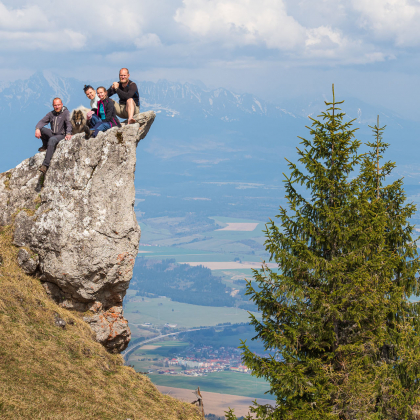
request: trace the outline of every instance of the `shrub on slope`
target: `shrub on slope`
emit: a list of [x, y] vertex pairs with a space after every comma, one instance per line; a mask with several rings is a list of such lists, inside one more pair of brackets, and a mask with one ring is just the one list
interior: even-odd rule
[[[124, 366], [121, 355], [111, 355], [99, 344], [94, 341], [91, 329], [81, 320], [81, 315], [61, 308], [49, 299], [39, 281], [23, 273], [16, 263], [17, 250], [11, 243], [11, 227], [0, 229], [0, 419], [84, 420], [88, 419], [115, 420], [183, 419], [190, 420], [201, 418], [195, 407], [161, 394], [146, 376], [139, 375], [132, 368]], [[65, 327], [60, 326], [61, 320], [65, 320]]]

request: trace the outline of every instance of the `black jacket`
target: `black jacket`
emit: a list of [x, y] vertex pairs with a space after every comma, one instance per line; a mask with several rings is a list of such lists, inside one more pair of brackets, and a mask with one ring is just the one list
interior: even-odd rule
[[111, 123], [111, 127], [112, 127], [116, 126], [121, 127], [120, 121], [117, 117], [114, 105], [114, 101], [113, 100], [109, 98], [105, 98], [102, 102], [100, 99], [97, 103], [96, 115], [97, 114], [99, 118], [101, 118], [99, 110], [100, 106], [100, 104], [103, 104], [104, 111], [105, 115], [105, 119], [102, 121]]
[[50, 123], [51, 129], [54, 135], [61, 134], [59, 135], [71, 134], [72, 130], [72, 126], [70, 120], [70, 113], [64, 105], [59, 113], [54, 110], [50, 112], [36, 124], [36, 129], [40, 129]]
[[123, 88], [121, 82], [119, 82], [119, 86], [116, 90], [111, 86], [107, 91], [109, 97], [117, 93], [119, 98], [119, 104], [126, 105], [127, 99], [132, 98], [137, 106], [140, 107], [140, 99], [138, 89], [136, 83], [129, 80], [126, 86]]

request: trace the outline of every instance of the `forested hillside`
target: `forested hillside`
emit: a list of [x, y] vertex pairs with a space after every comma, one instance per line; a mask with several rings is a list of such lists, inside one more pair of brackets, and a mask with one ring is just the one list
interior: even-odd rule
[[149, 295], [152, 296], [166, 296], [178, 302], [207, 306], [234, 306], [235, 300], [229, 293], [230, 289], [223, 284], [220, 277], [212, 275], [211, 270], [202, 266], [192, 267], [186, 264], [176, 264], [175, 259], [168, 259], [161, 261], [154, 261], [150, 259], [141, 258], [137, 258], [134, 269], [133, 279], [131, 280], [130, 289], [135, 290], [139, 296]]

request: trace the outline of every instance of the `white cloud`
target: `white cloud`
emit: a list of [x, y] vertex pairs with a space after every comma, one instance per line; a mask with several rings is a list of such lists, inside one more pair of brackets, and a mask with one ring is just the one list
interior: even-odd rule
[[4, 40], [8, 45], [3, 45], [2, 49], [16, 48], [21, 49], [59, 50], [78, 49], [91, 49], [108, 47], [115, 52], [115, 44], [120, 44], [122, 49], [137, 46], [144, 48], [150, 46], [155, 46], [160, 42], [159, 35], [147, 33], [143, 30], [145, 17], [144, 9], [141, 2], [133, 0], [126, 0], [123, 7], [117, 7], [113, 0], [93, 1], [89, 3], [81, 0], [55, 2], [52, 6], [50, 0], [38, 0], [36, 6], [30, 6], [18, 3], [9, 6], [7, 0], [2, 0], [0, 4], [0, 28], [3, 44]]
[[[302, 21], [306, 21], [308, 26], [304, 26], [298, 19], [291, 15], [286, 6], [286, 0], [261, 0], [257, 2], [250, 0], [183, 0], [183, 6], [177, 9], [173, 19], [187, 28], [204, 43], [217, 43], [222, 46], [232, 48], [253, 45], [270, 49], [276, 49], [285, 54], [291, 59], [300, 61], [309, 60], [309, 64], [315, 64], [316, 60], [328, 60], [345, 64], [354, 63], [367, 63], [386, 60], [391, 55], [383, 52], [368, 41], [364, 40], [356, 32], [346, 33], [339, 27], [324, 24], [321, 13], [314, 19], [303, 19], [304, 13], [300, 7], [298, 14]], [[340, 4], [339, 10], [340, 18], [337, 23], [350, 11], [345, 9], [344, 4]], [[333, 6], [333, 0], [325, 0], [321, 2], [325, 10]], [[306, 13], [310, 14], [313, 8], [317, 8], [319, 3], [315, 1]], [[308, 7], [307, 2], [303, 0], [298, 5]]]
[[144, 48], [154, 47], [158, 47], [162, 46], [161, 40], [160, 40], [159, 36], [153, 33], [148, 33], [140, 37], [135, 39], [134, 43], [135, 43], [136, 47], [141, 49]]
[[293, 17], [288, 15], [283, 0], [261, 0], [257, 2], [253, 0], [183, 0], [183, 8], [178, 8], [174, 17], [175, 21], [188, 27], [193, 33], [211, 40], [217, 40], [232, 46], [265, 44], [267, 48], [277, 48], [283, 50], [291, 50], [299, 45], [303, 45], [305, 40], [305, 29]]
[[420, 44], [420, 27], [419, 23], [420, 17], [420, 2], [415, 0], [352, 0], [353, 9], [360, 13], [359, 25], [369, 32], [373, 32], [376, 38], [386, 40], [390, 40], [398, 46], [414, 46]]
[[0, 50], [17, 52], [26, 50], [45, 51], [75, 51], [75, 60], [83, 61], [76, 56], [78, 51], [91, 53], [91, 59], [113, 64], [123, 62], [136, 63], [140, 58], [133, 51], [148, 50], [141, 58], [142, 65], [153, 73], [155, 68], [205, 68], [216, 67], [244, 69], [259, 68], [267, 62], [277, 62], [286, 65], [346, 65], [379, 62], [398, 57], [406, 48], [420, 44], [420, 0], [258, 0], [127, 0], [117, 7], [114, 0], [93, 0], [88, 4], [83, 0], [63, 0], [52, 5], [50, 0], [0, 0]]
[[86, 38], [83, 34], [66, 29], [67, 30], [52, 32], [34, 32], [14, 31], [10, 32], [4, 31], [0, 31], [0, 38], [2, 41], [0, 45], [0, 50], [14, 50], [18, 49], [23, 50], [59, 51], [73, 50], [77, 50], [85, 46]]
[[0, 30], [4, 31], [5, 30], [19, 31], [26, 30], [30, 31], [33, 30], [37, 30], [41, 27], [48, 25], [48, 20], [42, 10], [37, 6], [26, 7], [19, 9], [9, 9], [0, 1]]

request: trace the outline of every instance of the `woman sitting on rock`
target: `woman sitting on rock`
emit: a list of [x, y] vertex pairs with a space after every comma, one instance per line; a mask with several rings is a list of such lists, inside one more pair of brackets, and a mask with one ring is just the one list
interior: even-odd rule
[[107, 90], [102, 86], [97, 88], [97, 92], [99, 100], [97, 104], [96, 114], [92, 114], [91, 118], [93, 127], [93, 132], [92, 137], [96, 137], [100, 131], [104, 132], [111, 128], [116, 126], [121, 127], [120, 121], [117, 119], [114, 103], [107, 95]]

